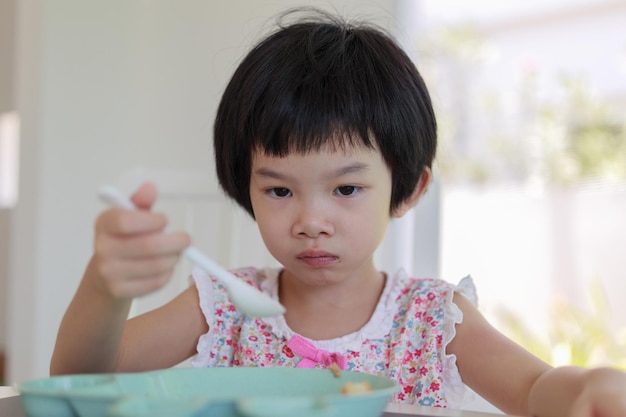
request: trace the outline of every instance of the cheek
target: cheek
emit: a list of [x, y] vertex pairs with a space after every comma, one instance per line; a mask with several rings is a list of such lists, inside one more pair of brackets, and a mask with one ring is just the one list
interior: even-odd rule
[[386, 232], [387, 227], [391, 217], [389, 207], [389, 198], [382, 198], [372, 205], [372, 213], [370, 219], [372, 226], [371, 225], [372, 233], [376, 235], [372, 237], [378, 241], [379, 245], [382, 240]]
[[380, 211], [377, 216], [372, 220], [370, 230], [371, 239], [377, 243], [377, 245], [381, 243], [383, 239], [387, 229], [390, 217], [389, 218], [388, 210], [385, 209]]
[[346, 228], [356, 235], [358, 240], [381, 243], [380, 242], [384, 236], [390, 218], [389, 214], [388, 205], [384, 202], [373, 201], [366, 205], [366, 210], [355, 210], [347, 213], [343, 220]]
[[261, 213], [261, 215], [257, 216], [257, 226], [263, 241], [268, 249], [271, 253], [279, 246], [281, 242], [285, 240], [284, 238], [286, 223], [285, 221], [276, 216], [269, 216], [265, 213]]

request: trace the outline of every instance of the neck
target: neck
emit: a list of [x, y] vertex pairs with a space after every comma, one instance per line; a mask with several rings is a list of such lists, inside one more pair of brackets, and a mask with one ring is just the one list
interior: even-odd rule
[[279, 292], [280, 300], [287, 310], [285, 317], [290, 328], [299, 334], [314, 340], [323, 340], [337, 338], [359, 330], [368, 322], [376, 308], [385, 284], [385, 275], [373, 269], [367, 273], [363, 273], [332, 282], [311, 284], [295, 277], [287, 271], [282, 272], [279, 283]]

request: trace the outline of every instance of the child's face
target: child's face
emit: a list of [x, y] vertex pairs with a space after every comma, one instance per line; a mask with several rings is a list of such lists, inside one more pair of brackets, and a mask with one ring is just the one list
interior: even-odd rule
[[263, 239], [270, 252], [288, 271], [299, 277], [310, 277], [311, 282], [326, 283], [341, 279], [347, 275], [374, 273], [373, 254], [383, 238], [390, 216], [391, 172], [377, 150], [363, 147], [352, 147], [335, 151], [327, 149], [302, 155], [293, 153], [285, 157], [273, 157], [257, 151], [252, 158], [250, 194], [255, 217]]

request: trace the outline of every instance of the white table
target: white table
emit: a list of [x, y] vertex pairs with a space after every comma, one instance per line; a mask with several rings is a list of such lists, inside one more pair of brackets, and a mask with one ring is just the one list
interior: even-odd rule
[[10, 397], [13, 396], [18, 395], [18, 393], [13, 387], [5, 386], [0, 386], [0, 398]]
[[504, 417], [503, 414], [496, 414], [474, 411], [453, 409], [422, 406], [417, 405], [399, 404], [390, 404], [385, 408], [385, 412], [398, 413], [400, 414], [445, 417]]

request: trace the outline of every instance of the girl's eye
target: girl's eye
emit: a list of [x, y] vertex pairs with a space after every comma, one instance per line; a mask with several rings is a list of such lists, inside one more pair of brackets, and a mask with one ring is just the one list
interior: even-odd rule
[[356, 194], [362, 188], [358, 186], [349, 185], [345, 185], [347, 186], [341, 186], [336, 188], [336, 193], [342, 196], [351, 196]]
[[282, 187], [276, 187], [268, 190], [268, 193], [273, 196], [279, 198], [283, 198], [287, 197], [291, 195], [291, 191], [289, 189]]

